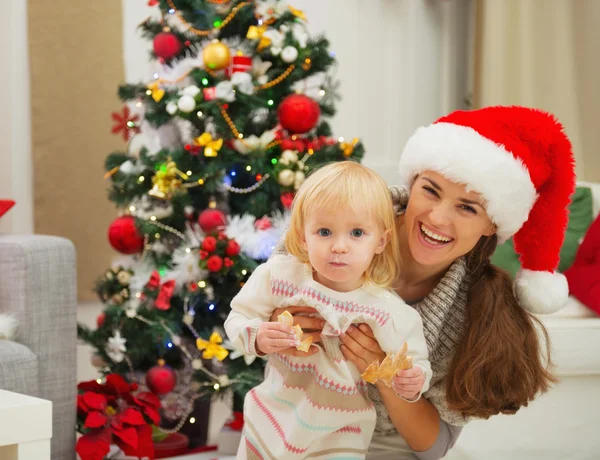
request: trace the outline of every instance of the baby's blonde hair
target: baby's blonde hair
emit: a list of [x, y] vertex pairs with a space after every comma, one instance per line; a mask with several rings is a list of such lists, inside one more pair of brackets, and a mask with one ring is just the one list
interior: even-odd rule
[[301, 186], [293, 201], [290, 226], [286, 234], [285, 243], [288, 252], [305, 263], [309, 263], [308, 253], [302, 247], [306, 216], [311, 212], [332, 207], [348, 210], [368, 210], [369, 217], [373, 217], [384, 230], [389, 232], [389, 240], [381, 254], [376, 254], [365, 274], [365, 280], [381, 287], [389, 288], [396, 278], [399, 264], [399, 249], [395, 223], [395, 216], [390, 191], [381, 176], [372, 170], [356, 162], [350, 161], [330, 163], [314, 171]]

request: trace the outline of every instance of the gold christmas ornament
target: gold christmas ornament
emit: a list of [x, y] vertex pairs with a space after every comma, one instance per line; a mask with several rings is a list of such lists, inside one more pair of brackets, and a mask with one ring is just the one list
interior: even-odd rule
[[283, 186], [286, 187], [290, 186], [294, 183], [295, 179], [295, 175], [294, 172], [288, 169], [281, 170], [278, 176], [278, 183]]
[[194, 145], [204, 147], [204, 156], [209, 157], [216, 157], [219, 151], [223, 145], [223, 139], [213, 139], [211, 134], [205, 131], [202, 135], [194, 139]]
[[231, 54], [229, 48], [218, 40], [214, 40], [214, 41], [205, 46], [202, 53], [204, 62], [207, 68], [211, 70], [222, 70], [229, 66]]
[[359, 141], [359, 139], [358, 138], [354, 138], [350, 143], [345, 142], [341, 142], [339, 145], [345, 157], [349, 157], [352, 155], [354, 148]]
[[170, 198], [175, 191], [180, 188], [182, 184], [182, 180], [187, 180], [188, 176], [179, 170], [177, 168], [176, 163], [172, 161], [169, 161], [165, 164], [161, 165], [159, 169], [153, 177], [152, 179], [153, 187], [148, 193], [152, 196], [157, 198], [166, 199]]
[[160, 102], [164, 96], [165, 95], [165, 91], [166, 90], [159, 88], [159, 83], [155, 82], [148, 85], [148, 89], [150, 90], [151, 94], [152, 97], [155, 102]]
[[247, 38], [253, 40], [259, 40], [257, 47], [257, 51], [261, 51], [271, 45], [271, 39], [263, 35], [267, 29], [267, 25], [263, 25], [259, 26], [250, 26], [247, 33]]

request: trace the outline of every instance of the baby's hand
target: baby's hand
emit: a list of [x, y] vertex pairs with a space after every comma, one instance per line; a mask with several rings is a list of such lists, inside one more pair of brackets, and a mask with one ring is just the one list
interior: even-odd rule
[[425, 382], [425, 377], [423, 371], [420, 366], [414, 366], [413, 368], [399, 371], [393, 379], [392, 386], [397, 395], [409, 400], [415, 399], [419, 394]]
[[256, 338], [257, 351], [264, 354], [268, 354], [277, 353], [288, 348], [297, 346], [297, 339], [291, 327], [287, 325], [277, 322], [265, 322], [259, 326]]

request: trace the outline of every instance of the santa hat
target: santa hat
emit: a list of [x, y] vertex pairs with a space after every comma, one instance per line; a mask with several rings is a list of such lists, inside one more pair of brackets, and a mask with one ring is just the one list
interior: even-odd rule
[[400, 159], [400, 185], [410, 186], [418, 173], [433, 170], [458, 183], [466, 184], [469, 189], [480, 193], [485, 200], [487, 213], [496, 226], [500, 243], [514, 235], [515, 250], [519, 253], [522, 268], [515, 281], [515, 294], [523, 307], [534, 313], [551, 313], [563, 307], [568, 300], [568, 285], [564, 276], [556, 271], [568, 219], [568, 205], [575, 186], [574, 161], [571, 144], [564, 132], [563, 127], [553, 115], [536, 109], [498, 106], [471, 111], [458, 111], [441, 118], [431, 125], [419, 128], [408, 141]]

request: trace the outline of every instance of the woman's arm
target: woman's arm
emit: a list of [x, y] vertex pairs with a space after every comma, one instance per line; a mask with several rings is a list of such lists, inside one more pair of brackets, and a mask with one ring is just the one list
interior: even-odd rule
[[[408, 402], [397, 396], [393, 390], [381, 382], [377, 382], [376, 386], [380, 393], [384, 404], [396, 429], [414, 451], [426, 451], [434, 445], [440, 431], [440, 418], [436, 408], [424, 398], [414, 402]], [[361, 324], [360, 330], [352, 325], [341, 338], [342, 344], [341, 349], [346, 359], [354, 364], [361, 373], [365, 370], [368, 365], [375, 360], [382, 361], [385, 356], [369, 327]]]
[[403, 399], [398, 397], [393, 390], [381, 382], [377, 382], [376, 386], [380, 394], [392, 422], [397, 430], [411, 448], [416, 452], [429, 450], [434, 444], [440, 431], [440, 418], [436, 408], [428, 401], [424, 397], [415, 402], [408, 402]]

